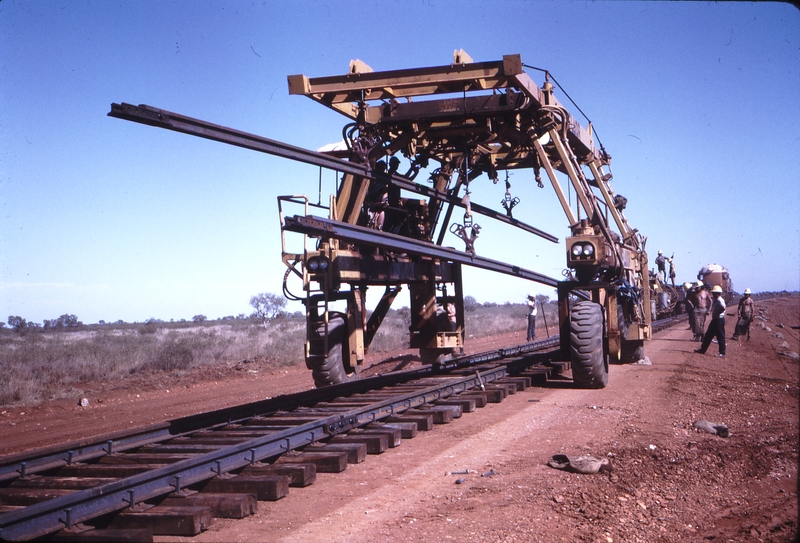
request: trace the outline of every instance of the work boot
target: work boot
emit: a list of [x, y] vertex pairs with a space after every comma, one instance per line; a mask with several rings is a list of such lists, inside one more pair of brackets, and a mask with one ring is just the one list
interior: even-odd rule
[[738, 341], [738, 337], [737, 335], [733, 335], [731, 338], [731, 340], [736, 341]]
[[721, 358], [725, 358], [725, 354], [724, 353], [720, 353], [719, 356]]
[[705, 354], [705, 352], [700, 349], [695, 349], [694, 352], [697, 353], [701, 354]]

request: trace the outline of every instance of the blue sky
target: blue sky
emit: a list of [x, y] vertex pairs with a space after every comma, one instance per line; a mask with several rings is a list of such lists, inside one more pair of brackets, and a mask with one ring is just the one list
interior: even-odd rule
[[[549, 69], [590, 119], [612, 159], [613, 188], [629, 199], [627, 217], [648, 239], [648, 252], [675, 253], [679, 281], [692, 280], [702, 265], [716, 262], [729, 268], [737, 290], [800, 289], [800, 10], [786, 3], [443, 1], [136, 1], [3, 1], [0, 5], [0, 318], [15, 314], [37, 322], [71, 312], [85, 322], [188, 318], [200, 312], [212, 318], [250, 312], [249, 297], [260, 292], [280, 292], [283, 273], [276, 196], [290, 193], [316, 196], [319, 171], [313, 167], [106, 116], [112, 102], [143, 103], [311, 149], [339, 140], [345, 118], [306, 98], [288, 95], [286, 75], [302, 73], [313, 77], [345, 73], [350, 59], [359, 58], [377, 70], [450, 64], [454, 50], [462, 48], [478, 61], [519, 53], [526, 64]], [[477, 219], [483, 228], [476, 252], [560, 278], [568, 225], [549, 184], [538, 190], [529, 171], [511, 176], [512, 192], [521, 199], [514, 216], [561, 238], [561, 245], [524, 237], [489, 219]], [[465, 273], [465, 292], [482, 302], [521, 301], [529, 289], [552, 296], [550, 288], [481, 272]], [[499, 209], [504, 187], [482, 178], [473, 184], [474, 201]], [[333, 185], [332, 173], [322, 174], [327, 190]], [[528, 72], [541, 85], [540, 73]]]

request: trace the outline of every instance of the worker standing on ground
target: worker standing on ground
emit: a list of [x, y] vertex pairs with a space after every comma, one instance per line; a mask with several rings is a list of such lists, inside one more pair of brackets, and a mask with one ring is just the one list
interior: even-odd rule
[[688, 317], [689, 328], [687, 329], [694, 331], [695, 329], [695, 315], [694, 311], [696, 302], [695, 293], [693, 286], [689, 281], [683, 284], [684, 294], [684, 305], [685, 311]]
[[655, 260], [657, 267], [657, 271], [660, 278], [662, 282], [666, 282], [667, 277], [666, 272], [666, 259], [663, 255], [662, 251], [659, 249], [657, 258]]
[[715, 285], [711, 291], [713, 298], [712, 313], [712, 317], [699, 349], [695, 350], [696, 353], [705, 354], [712, 341], [716, 336], [719, 348], [719, 356], [724, 357], [726, 352], [725, 333], [725, 318], [726, 304], [722, 296], [722, 289], [719, 285]]
[[537, 303], [535, 297], [535, 293], [531, 292], [528, 296], [527, 303], [528, 307], [527, 322], [527, 341], [530, 342], [534, 340], [536, 336], [535, 331], [535, 324], [537, 313]]
[[736, 341], [740, 335], [749, 335], [749, 327], [754, 315], [754, 305], [751, 296], [751, 289], [745, 289], [743, 298], [739, 301], [738, 310], [738, 321], [731, 339]]
[[701, 341], [704, 335], [706, 317], [711, 304], [711, 300], [704, 284], [700, 280], [696, 284], [697, 293], [696, 293], [695, 316], [695, 328], [693, 341]]

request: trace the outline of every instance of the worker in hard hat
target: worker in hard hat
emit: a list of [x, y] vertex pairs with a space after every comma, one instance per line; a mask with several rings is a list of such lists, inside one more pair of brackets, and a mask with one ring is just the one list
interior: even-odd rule
[[702, 281], [697, 281], [695, 285], [696, 291], [695, 316], [695, 327], [693, 341], [701, 341], [705, 332], [705, 325], [707, 315], [712, 303], [711, 298], [706, 287]]
[[675, 287], [676, 269], [674, 262], [674, 253], [673, 256], [666, 259], [669, 265], [669, 277], [671, 284], [673, 288]]
[[537, 307], [536, 296], [534, 292], [530, 292], [527, 299], [528, 310], [527, 317], [527, 341], [530, 342], [536, 340], [535, 324], [537, 313]]
[[731, 339], [737, 341], [740, 335], [747, 335], [749, 341], [749, 327], [754, 317], [754, 304], [751, 295], [751, 290], [746, 288], [743, 296], [740, 300], [738, 306], [738, 321]]
[[659, 249], [657, 258], [655, 260], [657, 267], [657, 272], [662, 282], [666, 282], [667, 277], [666, 272], [666, 259], [663, 255], [662, 251]]
[[722, 295], [723, 291], [719, 285], [715, 285], [711, 291], [713, 297], [713, 301], [711, 313], [712, 313], [708, 328], [703, 338], [700, 348], [695, 350], [696, 353], [705, 354], [713, 339], [716, 338], [718, 343], [720, 357], [725, 357], [726, 350], [725, 335], [725, 318], [726, 304]]
[[684, 294], [684, 298], [683, 302], [685, 311], [688, 317], [689, 328], [687, 329], [694, 331], [695, 329], [695, 314], [694, 312], [696, 300], [696, 295], [693, 284], [689, 282], [685, 282], [683, 286]]

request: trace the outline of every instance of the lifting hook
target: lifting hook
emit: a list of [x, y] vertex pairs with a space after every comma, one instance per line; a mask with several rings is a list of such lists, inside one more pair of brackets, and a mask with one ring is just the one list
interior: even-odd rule
[[504, 208], [506, 210], [506, 214], [509, 218], [513, 218], [512, 210], [521, 200], [517, 197], [512, 197], [510, 190], [511, 186], [509, 180], [509, 175], [506, 171], [506, 178], [505, 183], [506, 191], [503, 200], [501, 200], [501, 204]]

